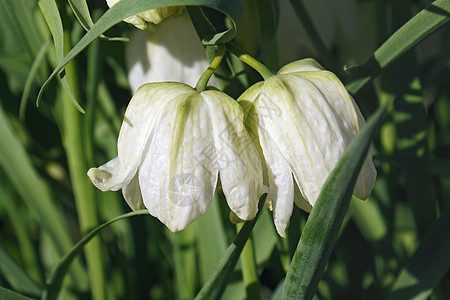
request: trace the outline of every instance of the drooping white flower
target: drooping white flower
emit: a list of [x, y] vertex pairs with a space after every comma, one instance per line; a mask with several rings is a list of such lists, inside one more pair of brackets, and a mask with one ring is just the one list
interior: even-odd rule
[[[131, 89], [133, 93], [143, 84], [151, 82], [161, 82], [170, 81], [181, 82], [189, 85], [194, 86], [205, 70], [210, 66], [204, 48], [186, 11], [179, 16], [173, 18], [169, 18], [160, 24], [156, 25], [150, 25], [146, 31], [136, 30], [131, 37], [126, 49], [126, 59], [128, 70], [128, 78]], [[213, 76], [208, 85], [219, 87], [218, 82]]]
[[[155, 24], [159, 24], [166, 18], [172, 16], [181, 14], [183, 7], [179, 6], [173, 6], [169, 7], [162, 7], [148, 10], [138, 14], [129, 17], [122, 20], [133, 25], [142, 30], [148, 27], [146, 22], [150, 22]], [[113, 6], [121, 0], [106, 0], [109, 7]]]
[[217, 91], [198, 92], [191, 87], [181, 83], [150, 83], [142, 86], [133, 97], [126, 111], [118, 140], [118, 156], [99, 168], [93, 168], [88, 171], [88, 175], [93, 183], [102, 191], [122, 189], [124, 197], [133, 210], [145, 207], [172, 231], [178, 231], [183, 229], [204, 213], [210, 204], [220, 174], [221, 185], [229, 206], [238, 217], [244, 220], [252, 219], [257, 211], [258, 201], [263, 191], [261, 160], [243, 123], [244, 114], [240, 105], [224, 93]]
[[[278, 74], [254, 85], [241, 95], [238, 102], [248, 111], [245, 123], [251, 133], [255, 134], [266, 163], [269, 188], [268, 200], [272, 203], [275, 224], [279, 235], [284, 236], [292, 213], [294, 200], [294, 180], [298, 186], [300, 193], [299, 197], [295, 197], [295, 203], [301, 208], [309, 212], [314, 205], [323, 185], [353, 138], [357, 135], [365, 121], [357, 106], [340, 81], [333, 73], [326, 71], [313, 59], [305, 59], [287, 65], [280, 70]], [[372, 190], [376, 176], [376, 171], [372, 162], [372, 154], [369, 153], [358, 178], [354, 193], [359, 198], [366, 199]]]

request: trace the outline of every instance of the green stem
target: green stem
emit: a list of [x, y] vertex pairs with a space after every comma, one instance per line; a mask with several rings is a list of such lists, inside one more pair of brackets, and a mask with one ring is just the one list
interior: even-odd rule
[[201, 92], [205, 90], [208, 82], [211, 77], [218, 67], [222, 61], [225, 53], [225, 48], [224, 44], [219, 44], [218, 47], [216, 55], [211, 64], [208, 68], [202, 75], [196, 85], [195, 89], [199, 92]]
[[[259, 277], [257, 271], [256, 261], [254, 249], [253, 235], [251, 234], [248, 239], [244, 247], [240, 258], [242, 267], [242, 274], [246, 291], [246, 299], [261, 299], [259, 280]], [[244, 223], [237, 224], [238, 233], [242, 227]]]
[[[85, 150], [83, 146], [82, 122], [81, 115], [73, 106], [65, 94], [64, 94], [62, 101], [64, 119], [63, 134], [63, 142], [68, 162], [70, 174], [81, 231], [85, 232], [97, 226], [98, 224], [97, 211], [95, 199], [94, 188], [87, 177], [86, 172], [87, 171]], [[93, 299], [98, 300], [106, 299], [105, 294], [105, 284], [103, 270], [103, 263], [101, 247], [99, 239], [95, 239], [85, 248], [86, 257], [89, 273], [89, 278], [92, 290]], [[71, 87], [76, 95], [79, 90], [78, 77], [75, 68], [75, 64], [71, 63], [66, 66], [66, 74]], [[69, 33], [65, 30], [65, 51], [72, 49], [69, 43]]]
[[246, 53], [242, 50], [238, 48], [235, 44], [231, 43], [227, 43], [227, 50], [228, 50], [236, 56], [242, 61], [247, 64], [258, 72], [263, 78], [265, 80], [274, 75], [266, 66]]

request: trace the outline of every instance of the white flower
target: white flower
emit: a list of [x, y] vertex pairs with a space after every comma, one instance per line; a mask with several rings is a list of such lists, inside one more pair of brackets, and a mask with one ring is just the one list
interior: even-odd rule
[[124, 197], [132, 209], [147, 208], [151, 214], [159, 219], [172, 231], [178, 231], [183, 229], [204, 213], [210, 204], [220, 174], [222, 188], [230, 208], [240, 218], [246, 220], [252, 219], [256, 215], [259, 198], [263, 192], [261, 160], [243, 124], [244, 115], [241, 106], [226, 94], [218, 91], [210, 91], [198, 92], [191, 87], [181, 83], [150, 83], [142, 86], [133, 97], [126, 111], [118, 140], [118, 156], [99, 168], [93, 168], [88, 171], [88, 175], [93, 183], [102, 191], [122, 189]]
[[[266, 162], [269, 187], [268, 199], [273, 207], [274, 221], [279, 235], [284, 236], [293, 209], [294, 195], [294, 179], [299, 189], [299, 197], [295, 197], [295, 203], [301, 208], [309, 212], [314, 205], [325, 181], [341, 157], [351, 141], [358, 133], [365, 122], [357, 106], [340, 81], [333, 73], [326, 71], [313, 59], [305, 59], [287, 65], [280, 70], [278, 74], [254, 85], [241, 95], [238, 101], [248, 112], [245, 123], [250, 132], [258, 136], [259, 144]], [[372, 154], [369, 153], [358, 178], [354, 192], [355, 196], [364, 199], [368, 197], [373, 187], [376, 176], [376, 171], [372, 162]]]
[[[181, 14], [183, 7], [179, 6], [174, 6], [170, 7], [162, 7], [148, 10], [138, 14], [129, 17], [124, 19], [125, 22], [132, 24], [138, 28], [143, 30], [143, 29], [147, 28], [146, 22], [150, 22], [155, 24], [159, 24], [166, 18], [171, 16], [175, 16]], [[109, 7], [113, 6], [121, 0], [106, 0]]]
[[[149, 82], [161, 82], [170, 81], [181, 82], [194, 87], [198, 79], [209, 66], [204, 48], [186, 11], [185, 13], [177, 17], [167, 19], [159, 25], [150, 25], [148, 29], [144, 31], [138, 30], [132, 35], [126, 49], [126, 59], [128, 70], [128, 77], [131, 89], [133, 93], [142, 85]], [[208, 85], [219, 87], [218, 82], [213, 76]]]

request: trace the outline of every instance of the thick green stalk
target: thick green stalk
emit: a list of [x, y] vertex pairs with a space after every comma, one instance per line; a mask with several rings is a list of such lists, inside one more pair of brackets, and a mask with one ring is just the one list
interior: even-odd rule
[[242, 50], [232, 43], [228, 43], [227, 46], [227, 50], [234, 54], [236, 56], [242, 61], [257, 71], [263, 78], [265, 80], [274, 75], [266, 66]]
[[217, 50], [215, 58], [213, 60], [208, 68], [202, 75], [198, 81], [195, 88], [198, 92], [201, 92], [205, 90], [208, 83], [211, 77], [219, 66], [223, 59], [225, 52], [225, 47], [223, 44], [219, 44]]
[[[68, 162], [70, 174], [81, 231], [86, 232], [98, 225], [97, 211], [95, 203], [94, 187], [90, 182], [86, 174], [87, 171], [86, 162], [85, 150], [83, 146], [82, 123], [81, 115], [74, 107], [69, 100], [65, 93], [63, 95], [62, 104], [64, 125], [63, 126], [63, 142]], [[95, 238], [85, 249], [86, 256], [93, 299], [100, 300], [105, 299], [104, 286], [105, 288], [100, 241]], [[74, 64], [68, 64], [65, 69], [67, 77], [73, 92], [78, 96], [79, 86], [77, 80], [77, 76]], [[68, 41], [69, 33], [65, 32], [65, 49], [67, 52], [71, 48]]]
[[[253, 238], [251, 234], [244, 247], [240, 259], [241, 259], [242, 273], [245, 287], [246, 291], [246, 295], [247, 299], [261, 299], [259, 277], [257, 272], [257, 268], [255, 255]], [[238, 233], [242, 227], [244, 223], [237, 224]]]

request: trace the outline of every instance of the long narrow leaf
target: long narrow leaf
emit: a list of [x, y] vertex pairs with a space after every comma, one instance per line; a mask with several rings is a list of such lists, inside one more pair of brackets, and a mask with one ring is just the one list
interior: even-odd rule
[[56, 299], [56, 298], [61, 287], [62, 282], [72, 262], [75, 258], [81, 251], [86, 244], [102, 230], [102, 229], [119, 220], [134, 216], [148, 214], [148, 210], [140, 210], [138, 211], [132, 212], [122, 215], [111, 220], [95, 228], [75, 245], [72, 248], [61, 260], [57, 266], [53, 270], [46, 283], [46, 286], [42, 294], [42, 300], [52, 299]]
[[0, 299], [15, 300], [33, 300], [33, 299], [8, 289], [1, 287], [0, 288]]
[[[0, 105], [0, 164], [3, 170], [22, 199], [43, 230], [49, 234], [59, 254], [62, 254], [70, 248], [71, 242], [70, 236], [67, 229], [66, 223], [62, 215], [53, 202], [49, 192], [34, 168], [26, 151], [12, 130], [7, 118]], [[85, 275], [82, 270], [80, 264], [77, 264], [75, 273], [79, 282], [84, 282]]]
[[196, 300], [211, 299], [220, 299], [221, 296], [227, 284], [230, 274], [232, 273], [242, 251], [244, 246], [250, 235], [261, 212], [261, 210], [266, 199], [267, 195], [265, 194], [260, 198], [259, 205], [259, 210], [255, 218], [251, 221], [245, 223], [242, 227], [232, 244], [227, 248], [225, 254], [220, 261], [214, 273], [200, 291], [195, 298]]
[[354, 80], [347, 85], [349, 92], [354, 94], [360, 90], [364, 85], [381, 72], [381, 70], [398, 58], [405, 52], [428, 36], [437, 29], [449, 21], [450, 9], [450, 0], [437, 0], [421, 11], [398, 30], [376, 50], [372, 57], [359, 69], [355, 71]]
[[[55, 46], [56, 58], [58, 63], [61, 63], [64, 57], [64, 40], [63, 27], [62, 23], [56, 2], [51, 0], [41, 0], [38, 2], [42, 13], [48, 25], [53, 37]], [[72, 103], [80, 112], [84, 113], [84, 109], [79, 105], [73, 93], [70, 88], [69, 84], [64, 74], [60, 78], [61, 83], [69, 98]]]
[[0, 271], [10, 284], [14, 288], [23, 293], [33, 296], [39, 296], [41, 293], [41, 289], [28, 275], [23, 269], [9, 254], [0, 244]]
[[[155, 0], [151, 1], [143, 0], [122, 0], [106, 12], [72, 49], [62, 61], [58, 61], [59, 64], [47, 80], [43, 85], [38, 95], [37, 102], [38, 104], [43, 92], [49, 83], [56, 75], [60, 73], [64, 66], [76, 56], [94, 40], [107, 30], [125, 18], [150, 9], [169, 6], [182, 6], [186, 5], [210, 7], [223, 13], [228, 16], [232, 24], [231, 28], [208, 37], [204, 37], [204, 42], [212, 44], [219, 43], [224, 43], [230, 41], [234, 36], [243, 16], [243, 10], [241, 0]], [[49, 0], [40, 0], [44, 1], [54, 2]], [[50, 19], [46, 22], [52, 22]]]
[[356, 180], [373, 137], [381, 122], [387, 106], [382, 106], [376, 111], [367, 124], [354, 139], [338, 164], [327, 180], [309, 217], [288, 271], [283, 290], [282, 299], [311, 299], [315, 292], [332, 249], [334, 245], [349, 204]]

